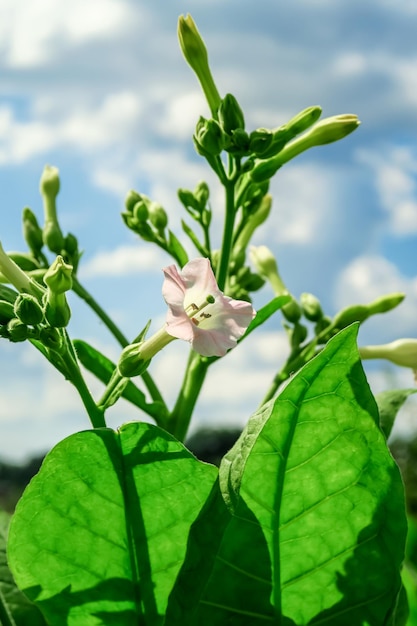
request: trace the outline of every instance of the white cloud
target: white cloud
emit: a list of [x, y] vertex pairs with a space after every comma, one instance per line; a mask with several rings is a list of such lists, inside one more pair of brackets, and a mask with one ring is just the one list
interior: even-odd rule
[[32, 3], [25, 0], [3, 0], [0, 6], [0, 38], [2, 42], [3, 55], [8, 65], [19, 69], [54, 63], [57, 54], [62, 51], [89, 41], [113, 37], [128, 26], [130, 14], [129, 5], [123, 0], [91, 0], [87, 3], [82, 0], [73, 0], [69, 2], [62, 0], [38, 0]]
[[397, 236], [409, 235], [417, 232], [417, 156], [410, 148], [393, 146], [379, 151], [362, 149], [357, 152], [357, 159], [370, 168], [375, 178], [375, 184], [381, 205], [388, 217], [387, 229]]
[[101, 276], [118, 276], [136, 274], [139, 272], [147, 272], [157, 269], [166, 263], [166, 258], [163, 252], [156, 247], [152, 247], [142, 246], [138, 243], [137, 245], [122, 245], [113, 250], [100, 252], [82, 266], [80, 270], [80, 274], [83, 279]]
[[335, 306], [336, 310], [356, 303], [365, 304], [386, 294], [399, 292], [406, 294], [406, 299], [395, 309], [388, 313], [374, 316], [367, 321], [361, 331], [365, 343], [383, 343], [403, 337], [415, 335], [417, 314], [417, 276], [410, 278], [403, 276], [395, 265], [382, 257], [377, 255], [357, 257], [344, 269], [339, 278], [335, 292]]

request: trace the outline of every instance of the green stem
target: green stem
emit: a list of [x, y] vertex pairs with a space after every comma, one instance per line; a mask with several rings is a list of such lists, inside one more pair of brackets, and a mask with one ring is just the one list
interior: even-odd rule
[[235, 223], [235, 211], [234, 198], [235, 184], [233, 181], [229, 181], [225, 186], [225, 217], [222, 243], [220, 261], [217, 270], [217, 282], [220, 290], [224, 291], [227, 279], [228, 273], [230, 256], [232, 248], [234, 221]]
[[77, 363], [70, 357], [66, 362], [67, 368], [70, 375], [70, 380], [77, 390], [80, 396], [89, 417], [93, 427], [94, 428], [106, 427], [104, 416], [104, 412], [95, 402], [89, 390], [81, 373]]
[[167, 429], [181, 442], [185, 439], [189, 426], [192, 414], [204, 381], [206, 373], [210, 363], [195, 352], [191, 351], [181, 389], [175, 405], [168, 419]]

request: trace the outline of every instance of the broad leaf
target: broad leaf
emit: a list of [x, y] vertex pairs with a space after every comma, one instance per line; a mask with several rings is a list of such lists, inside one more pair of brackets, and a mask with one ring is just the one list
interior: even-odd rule
[[400, 567], [403, 559], [406, 530], [403, 489], [400, 476], [378, 425], [378, 412], [362, 369], [355, 343], [356, 327], [350, 327], [340, 333], [292, 379], [277, 399], [266, 405], [251, 418], [245, 431], [221, 464], [219, 477], [203, 510], [191, 530], [186, 559], [170, 598], [165, 626], [246, 626], [277, 625], [382, 626], [392, 622], [401, 588]]
[[158, 626], [162, 621], [168, 597], [185, 554], [188, 532], [211, 488], [217, 474], [216, 468], [198, 461], [175, 439], [159, 428], [143, 423], [130, 423], [116, 432], [106, 429], [76, 433], [58, 444], [47, 456], [38, 475], [31, 482], [18, 505], [10, 527], [8, 550], [10, 566], [20, 588], [41, 608], [50, 626], [96, 626], [103, 624]]
[[17, 587], [8, 566], [6, 556], [6, 543], [10, 516], [2, 510], [0, 513], [0, 624], [10, 624], [13, 626], [46, 626], [46, 623], [39, 609], [32, 603], [28, 599]]
[[388, 438], [391, 432], [397, 414], [409, 396], [417, 392], [417, 389], [412, 388], [410, 389], [401, 389], [385, 391], [381, 392], [375, 396], [379, 411], [380, 417], [380, 425], [386, 437]]

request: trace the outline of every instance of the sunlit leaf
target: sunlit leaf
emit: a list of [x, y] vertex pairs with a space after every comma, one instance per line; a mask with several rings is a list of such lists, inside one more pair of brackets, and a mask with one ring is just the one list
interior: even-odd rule
[[217, 474], [216, 468], [198, 461], [176, 440], [159, 428], [144, 423], [130, 423], [116, 432], [106, 428], [76, 433], [58, 444], [47, 456], [38, 475], [33, 479], [23, 495], [11, 524], [8, 548], [9, 562], [17, 584], [40, 607], [51, 626], [96, 626], [104, 624], [157, 626], [162, 623], [168, 596], [184, 556], [189, 528], [199, 512]]
[[254, 415], [239, 440], [222, 462], [219, 478], [206, 505], [191, 530], [186, 560], [169, 601], [166, 626], [247, 626], [275, 625], [386, 626], [393, 618], [401, 588], [400, 569], [403, 558], [406, 529], [403, 489], [398, 469], [389, 452], [378, 424], [378, 411], [363, 372], [356, 347], [356, 327], [350, 327], [339, 334], [291, 380], [279, 397]]

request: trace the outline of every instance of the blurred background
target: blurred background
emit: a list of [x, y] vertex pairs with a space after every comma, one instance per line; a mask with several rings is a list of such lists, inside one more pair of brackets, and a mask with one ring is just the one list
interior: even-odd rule
[[[62, 182], [58, 205], [62, 230], [76, 235], [84, 252], [78, 278], [132, 339], [151, 317], [156, 330], [163, 322], [166, 308], [161, 295], [162, 269], [172, 260], [125, 229], [120, 214], [130, 187], [160, 202], [169, 213], [170, 227], [180, 237], [182, 212], [175, 192], [179, 187], [193, 189], [201, 179], [211, 184], [214, 221], [218, 226], [212, 245], [220, 245], [222, 206], [221, 191], [202, 158], [195, 154], [191, 138], [199, 114], [208, 116], [208, 109], [192, 72], [183, 59], [176, 39], [177, 16], [191, 12], [207, 44], [212, 70], [221, 95], [233, 92], [245, 112], [247, 128], [276, 127], [309, 105], [322, 105], [324, 116], [355, 112], [363, 124], [342, 142], [310, 150], [280, 170], [270, 187], [275, 201], [269, 222], [257, 231], [255, 244], [267, 244], [276, 255], [283, 278], [292, 293], [313, 292], [329, 316], [348, 304], [365, 303], [387, 292], [404, 291], [408, 298], [395, 312], [369, 319], [360, 331], [361, 344], [385, 343], [401, 337], [417, 337], [417, 4], [409, 0], [294, 0], [290, 3], [263, 0], [243, 5], [237, 0], [172, 0], [164, 4], [148, 0], [2, 0], [0, 7], [0, 240], [7, 251], [25, 250], [21, 232], [21, 210], [29, 205], [42, 224], [42, 205], [37, 186], [45, 163], [59, 167]], [[30, 344], [0, 342], [0, 458], [7, 469], [37, 456], [74, 431], [90, 427], [76, 393]], [[192, 433], [202, 427], [241, 428], [262, 397], [288, 350], [279, 314], [271, 322], [211, 369], [197, 409]], [[70, 301], [72, 307], [71, 336], [87, 340], [115, 360], [120, 350], [104, 327], [74, 295]], [[150, 368], [170, 403], [176, 399], [188, 347], [176, 341], [156, 357]], [[365, 364], [372, 390], [415, 386], [412, 372], [380, 362]], [[403, 409], [393, 436], [399, 440], [412, 437], [417, 427], [416, 404], [411, 398]], [[111, 410], [109, 424], [113, 427], [140, 416], [123, 401]], [[255, 309], [268, 301], [273, 294], [266, 285], [254, 301]], [[94, 393], [100, 395], [100, 385], [89, 377]]]

